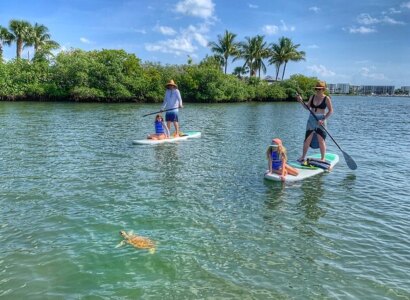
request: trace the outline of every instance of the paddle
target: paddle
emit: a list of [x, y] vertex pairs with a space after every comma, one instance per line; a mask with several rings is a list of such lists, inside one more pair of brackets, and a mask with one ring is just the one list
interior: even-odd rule
[[156, 114], [169, 111], [174, 110], [175, 110], [175, 108], [171, 108], [173, 109], [170, 109], [159, 111], [146, 114], [141, 117], [143, 117]]
[[[339, 145], [327, 130], [323, 125], [322, 127], [324, 130], [329, 136], [340, 150], [342, 152], [346, 163], [351, 170], [353, 170], [357, 169], [357, 165], [353, 158], [344, 151], [342, 149]], [[319, 122], [319, 120], [316, 116], [306, 104], [302, 99], [301, 101], [297, 100], [300, 102], [305, 106], [305, 108], [309, 110], [309, 111], [315, 119]], [[300, 96], [297, 92], [296, 96]]]

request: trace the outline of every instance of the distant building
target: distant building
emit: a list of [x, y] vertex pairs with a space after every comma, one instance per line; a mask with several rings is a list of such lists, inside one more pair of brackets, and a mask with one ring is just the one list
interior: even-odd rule
[[359, 94], [366, 95], [393, 95], [394, 93], [395, 87], [393, 86], [377, 86], [363, 85], [365, 86], [361, 86], [359, 90]]
[[327, 84], [327, 88], [328, 88], [330, 94], [334, 94], [336, 89], [336, 84]]
[[350, 84], [344, 83], [339, 83], [341, 84], [337, 84], [337, 88], [336, 89], [339, 94], [349, 94], [350, 88]]
[[402, 91], [409, 95], [410, 95], [410, 86], [402, 86], [401, 89]]
[[349, 93], [352, 94], [358, 94], [359, 90], [360, 90], [360, 86], [356, 85], [350, 85]]
[[270, 77], [269, 75], [265, 77], [264, 80], [265, 81], [269, 83], [270, 84], [271, 84], [277, 81], [278, 80], [275, 80], [271, 75]]
[[329, 84], [327, 85], [328, 89], [331, 94], [349, 94], [350, 90], [350, 84], [344, 83], [339, 83], [337, 84]]

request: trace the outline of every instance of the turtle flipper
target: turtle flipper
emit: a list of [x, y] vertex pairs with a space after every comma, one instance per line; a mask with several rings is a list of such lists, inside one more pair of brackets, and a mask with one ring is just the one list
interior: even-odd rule
[[125, 244], [125, 240], [121, 241], [118, 245], [117, 244], [115, 248], [118, 248], [124, 245]]

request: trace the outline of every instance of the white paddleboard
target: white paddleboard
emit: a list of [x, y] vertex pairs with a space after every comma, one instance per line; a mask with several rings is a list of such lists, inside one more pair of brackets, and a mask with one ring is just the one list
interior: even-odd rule
[[[298, 161], [294, 162], [291, 161], [287, 163], [293, 167], [297, 169], [300, 173], [296, 176], [288, 175], [287, 174], [284, 181], [289, 182], [293, 182], [302, 180], [316, 175], [327, 171], [321, 168], [301, 165]], [[326, 153], [325, 157], [326, 161], [330, 163], [330, 170], [337, 164], [339, 160], [338, 154]], [[268, 174], [266, 170], [264, 178], [268, 180], [278, 181], [282, 181], [279, 174], [274, 173]], [[307, 157], [309, 158], [320, 159], [321, 157], [319, 153], [314, 155]]]
[[189, 131], [187, 132], [183, 132], [184, 136], [175, 137], [171, 137], [166, 139], [158, 140], [149, 139], [135, 140], [132, 142], [133, 144], [144, 145], [153, 145], [157, 144], [170, 143], [187, 140], [191, 138], [200, 138], [201, 136], [201, 132], [197, 131]]

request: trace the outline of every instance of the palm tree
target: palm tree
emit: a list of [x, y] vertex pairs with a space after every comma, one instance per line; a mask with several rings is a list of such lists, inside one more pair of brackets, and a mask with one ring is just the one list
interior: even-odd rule
[[266, 67], [263, 61], [263, 59], [268, 57], [269, 52], [266, 46], [266, 42], [264, 42], [264, 36], [257, 35], [256, 37], [245, 37], [245, 42], [240, 42], [240, 51], [238, 56], [234, 60], [241, 58], [245, 60], [244, 67], [248, 65], [250, 72], [250, 76], [256, 76], [256, 71], [258, 71], [260, 76], [260, 70], [262, 69], [263, 72], [266, 72]]
[[48, 29], [46, 26], [36, 23], [35, 22], [34, 28], [33, 26], [31, 38], [28, 44], [26, 45], [30, 45], [34, 46], [35, 53], [43, 48], [47, 48], [48, 52], [49, 51], [53, 49], [57, 49], [61, 46], [58, 43], [52, 40], [50, 34], [48, 33]]
[[254, 63], [255, 65], [255, 69], [258, 70], [258, 75], [260, 79], [261, 68], [262, 70], [265, 75], [266, 71], [266, 66], [263, 61], [263, 59], [267, 58], [269, 55], [269, 49], [267, 48], [267, 44], [264, 40], [264, 36], [257, 35], [255, 38], [255, 46], [254, 53], [255, 59]]
[[0, 62], [2, 62], [3, 56], [3, 45], [8, 45], [10, 46], [12, 42], [12, 38], [13, 38], [10, 32], [5, 28], [1, 26], [0, 27]]
[[242, 78], [242, 75], [244, 75], [249, 72], [249, 71], [248, 67], [240, 66], [236, 67], [235, 67], [232, 74], [236, 76], [240, 79]]
[[281, 47], [280, 43], [278, 44], [272, 43], [271, 46], [270, 53], [269, 64], [274, 65], [275, 65], [276, 70], [276, 74], [275, 78], [276, 82], [278, 80], [280, 68], [282, 64], [283, 64], [285, 60], [283, 52], [283, 47]]
[[223, 57], [223, 61], [224, 71], [225, 75], [227, 72], [228, 60], [230, 56], [234, 56], [238, 54], [238, 44], [234, 41], [236, 36], [236, 34], [227, 31], [226, 29], [224, 36], [218, 35], [218, 42], [211, 42], [209, 43], [209, 47], [211, 47], [211, 51], [215, 53], [218, 57], [219, 56]]
[[27, 45], [30, 45], [32, 37], [33, 31], [33, 29], [30, 23], [26, 21], [18, 20], [11, 20], [10, 23], [9, 27], [12, 35], [12, 41], [16, 41], [16, 57], [20, 60], [23, 47]]
[[297, 51], [297, 48], [301, 45], [299, 44], [293, 44], [293, 43], [290, 38], [282, 37], [280, 40], [280, 47], [282, 48], [283, 52], [283, 60], [284, 66], [282, 76], [282, 80], [283, 80], [286, 68], [288, 61], [296, 61], [305, 60], [305, 52], [303, 51]]

